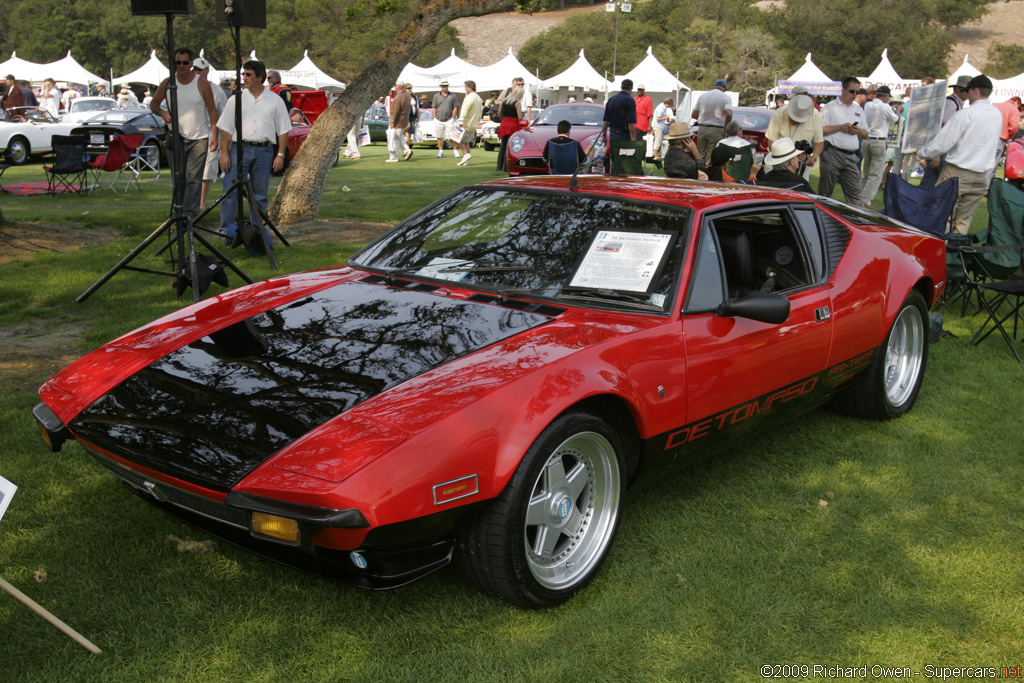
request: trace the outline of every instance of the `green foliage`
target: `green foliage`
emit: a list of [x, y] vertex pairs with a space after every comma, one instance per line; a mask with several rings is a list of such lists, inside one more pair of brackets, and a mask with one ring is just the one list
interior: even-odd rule
[[941, 76], [946, 73], [945, 61], [955, 40], [952, 28], [982, 16], [991, 0], [854, 0], [838, 3], [823, 3], [818, 0], [789, 0], [765, 14], [765, 26], [772, 35], [784, 37], [779, 44], [787, 57], [786, 65], [790, 71], [799, 68], [808, 52], [812, 53], [815, 64], [836, 81], [848, 75], [867, 75], [876, 67], [883, 48], [888, 48], [888, 55], [896, 71], [908, 77]]
[[989, 48], [985, 73], [991, 77], [1003, 79], [1012, 77], [1024, 72], [1024, 46], [1013, 44], [1007, 44], [995, 42]]

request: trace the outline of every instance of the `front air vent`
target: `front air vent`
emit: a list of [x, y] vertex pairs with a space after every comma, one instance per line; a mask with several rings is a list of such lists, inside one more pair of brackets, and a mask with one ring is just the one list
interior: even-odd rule
[[834, 273], [851, 239], [851, 231], [847, 227], [837, 220], [827, 214], [821, 213], [824, 225], [826, 240], [828, 248], [829, 270], [829, 278]]
[[386, 276], [374, 274], [364, 277], [359, 281], [371, 284], [384, 284], [391, 287], [423, 292], [432, 292], [440, 289], [440, 286], [398, 278], [389, 278]]
[[515, 299], [511, 299], [488, 294], [478, 293], [466, 298], [467, 300], [481, 303], [494, 304], [508, 308], [539, 314], [551, 317], [555, 317], [565, 312], [566, 308], [545, 304]]

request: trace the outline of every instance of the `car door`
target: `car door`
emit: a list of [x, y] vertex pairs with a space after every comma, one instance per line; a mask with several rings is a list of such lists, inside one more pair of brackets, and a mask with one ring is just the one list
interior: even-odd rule
[[[814, 394], [828, 361], [832, 332], [830, 300], [822, 240], [812, 212], [797, 205], [773, 204], [707, 214], [701, 219], [695, 262], [690, 274], [682, 319], [687, 375], [687, 425], [668, 438], [668, 448], [707, 444], [741, 434], [760, 420], [789, 411], [807, 403]], [[739, 317], [726, 317], [715, 312], [723, 300], [740, 298], [752, 289], [786, 297], [791, 309], [784, 323], [775, 324]]]

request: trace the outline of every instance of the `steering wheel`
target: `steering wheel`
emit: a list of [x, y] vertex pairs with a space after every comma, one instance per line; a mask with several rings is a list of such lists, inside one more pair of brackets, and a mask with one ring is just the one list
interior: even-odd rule
[[25, 119], [23, 115], [14, 115], [8, 120], [13, 123], [19, 122], [23, 122]]

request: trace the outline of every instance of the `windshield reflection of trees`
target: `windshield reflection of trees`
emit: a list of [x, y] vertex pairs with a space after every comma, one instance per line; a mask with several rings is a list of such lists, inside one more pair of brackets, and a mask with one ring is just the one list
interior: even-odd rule
[[[683, 211], [627, 203], [620, 200], [576, 195], [528, 195], [521, 192], [469, 190], [437, 206], [429, 213], [418, 218], [393, 237], [360, 257], [359, 264], [382, 269], [423, 267], [438, 259], [460, 260], [479, 265], [522, 266], [524, 271], [467, 273], [459, 283], [498, 289], [527, 289], [554, 296], [568, 283], [595, 230], [673, 231], [683, 235], [688, 214]], [[665, 268], [666, 275], [651, 291], [668, 292], [674, 268]]]

